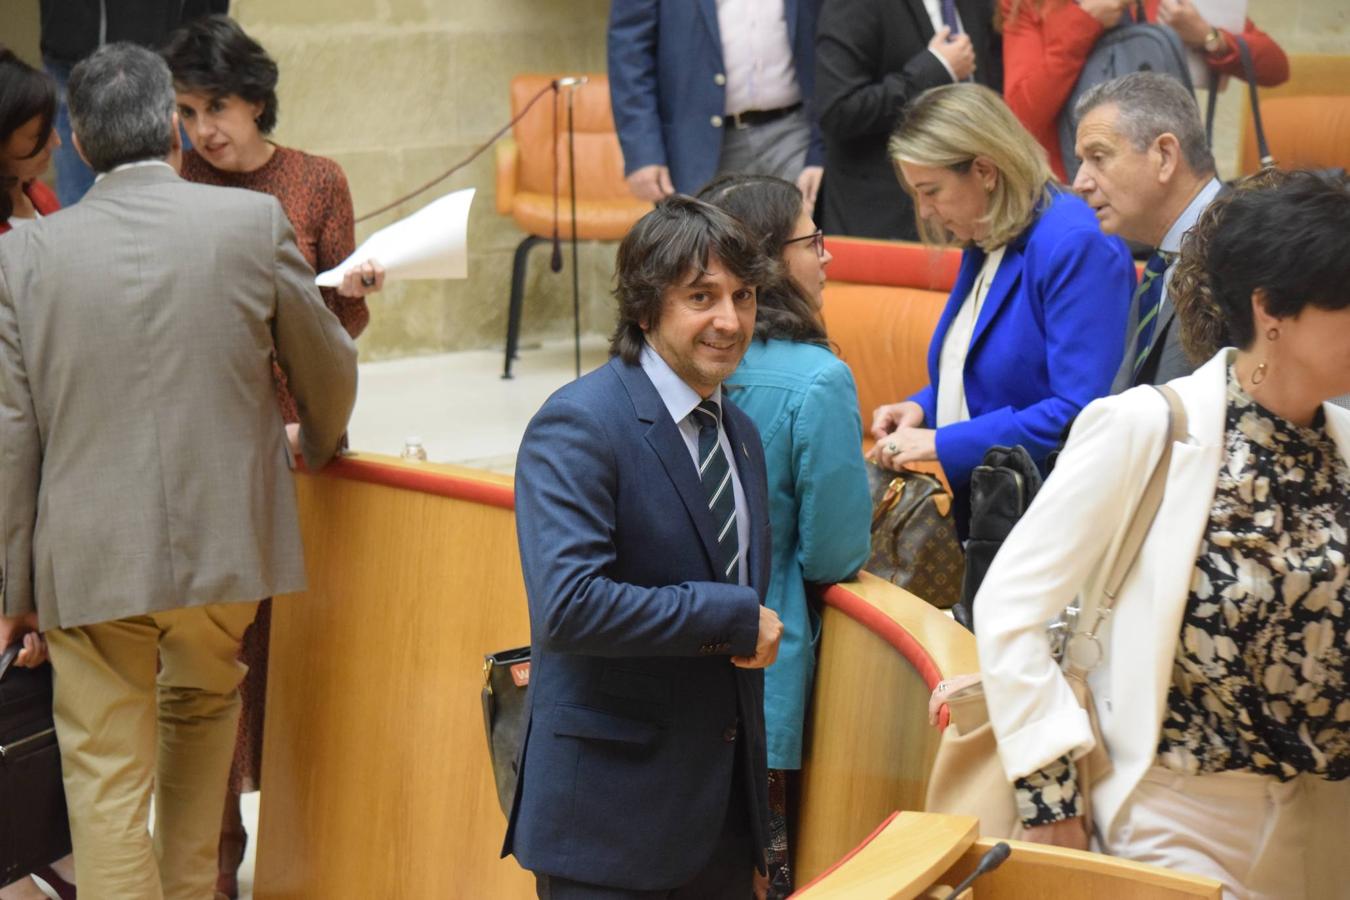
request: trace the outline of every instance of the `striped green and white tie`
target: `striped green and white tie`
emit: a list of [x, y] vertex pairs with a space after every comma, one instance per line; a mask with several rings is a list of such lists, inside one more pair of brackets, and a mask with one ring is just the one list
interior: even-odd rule
[[1166, 270], [1175, 258], [1174, 254], [1157, 251], [1148, 260], [1134, 295], [1134, 305], [1137, 311], [1138, 321], [1134, 338], [1134, 358], [1132, 372], [1137, 377], [1152, 348], [1157, 324], [1157, 317], [1161, 309]]
[[720, 571], [720, 581], [738, 582], [738, 563], [741, 551], [737, 526], [735, 496], [730, 465], [719, 439], [720, 408], [714, 400], [705, 400], [692, 412], [693, 420], [698, 426], [699, 468], [700, 479], [708, 498], [708, 506], [715, 524], [717, 548], [716, 563]]

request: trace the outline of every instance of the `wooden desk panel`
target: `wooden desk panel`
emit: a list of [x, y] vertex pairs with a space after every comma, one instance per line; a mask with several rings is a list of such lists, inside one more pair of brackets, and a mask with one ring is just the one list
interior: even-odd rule
[[[510, 859], [498, 859], [505, 826], [491, 777], [479, 699], [483, 653], [528, 643], [528, 618], [511, 510], [475, 502], [327, 476], [298, 476], [309, 585], [307, 593], [276, 599], [273, 616], [265, 745], [264, 784], [255, 893], [260, 900], [276, 898], [400, 898], [533, 897], [533, 878]], [[466, 474], [464, 470], [380, 460], [404, 471]], [[509, 488], [510, 480], [471, 472], [472, 479]]]
[[796, 882], [803, 885], [852, 849], [894, 810], [923, 810], [930, 769], [941, 733], [927, 723], [928, 697], [940, 678], [978, 670], [973, 636], [946, 615], [913, 595], [865, 572], [857, 581], [831, 588], [826, 597], [816, 678], [805, 738], [799, 823], [793, 863]]

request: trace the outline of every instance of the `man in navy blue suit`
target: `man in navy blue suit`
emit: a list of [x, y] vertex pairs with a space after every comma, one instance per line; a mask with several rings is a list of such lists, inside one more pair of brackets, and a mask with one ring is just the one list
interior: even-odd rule
[[756, 427], [723, 394], [720, 383], [735, 370], [753, 334], [757, 286], [770, 265], [740, 223], [713, 207], [682, 195], [665, 199], [635, 226], [619, 248], [617, 293], [620, 313], [608, 364], [557, 391], [533, 418], [522, 440], [516, 472], [516, 522], [532, 627], [530, 720], [519, 762], [519, 780], [503, 851], [535, 873], [540, 898], [749, 898], [754, 870], [762, 871], [767, 818], [762, 669], [775, 659], [782, 628], [775, 612], [762, 605], [770, 564], [765, 463]]
[[641, 199], [655, 201], [675, 191], [692, 194], [717, 174], [740, 172], [777, 176], [796, 183], [802, 191], [809, 212], [814, 206], [823, 171], [824, 147], [812, 102], [814, 79], [813, 49], [819, 0], [612, 0], [607, 47], [612, 107], [630, 190]]

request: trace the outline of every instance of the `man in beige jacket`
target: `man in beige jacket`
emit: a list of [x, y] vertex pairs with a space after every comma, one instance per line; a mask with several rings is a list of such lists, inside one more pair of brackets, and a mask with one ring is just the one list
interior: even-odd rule
[[[219, 823], [238, 712], [238, 643], [259, 599], [306, 587], [295, 497], [269, 359], [274, 348], [300, 409], [302, 454], [312, 470], [324, 466], [338, 447], [356, 395], [355, 348], [336, 318], [324, 305], [280, 205], [265, 194], [187, 184], [167, 165], [179, 151], [173, 84], [167, 66], [152, 52], [125, 43], [106, 46], [75, 68], [68, 87], [76, 144], [100, 179], [79, 204], [4, 236], [0, 249], [0, 641], [11, 642], [36, 612], [55, 669], [54, 707], [81, 894], [103, 900], [212, 897]], [[156, 819], [153, 842], [146, 828], [153, 789]]]

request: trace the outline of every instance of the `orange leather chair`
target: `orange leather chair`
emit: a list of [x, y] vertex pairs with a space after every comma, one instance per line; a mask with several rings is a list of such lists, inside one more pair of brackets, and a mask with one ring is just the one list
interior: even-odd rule
[[[555, 221], [555, 183], [557, 192], [556, 225], [561, 239], [572, 239], [566, 91], [575, 90], [573, 110], [574, 139], [577, 161], [575, 173], [577, 239], [618, 241], [652, 205], [630, 195], [623, 175], [623, 159], [612, 116], [607, 75], [590, 74], [586, 84], [542, 97], [514, 127], [512, 137], [499, 142], [496, 149], [496, 207], [499, 214], [511, 216], [526, 236], [516, 250], [513, 269], [503, 378], [509, 378], [518, 347], [525, 278], [530, 248], [553, 237]], [[536, 94], [562, 75], [529, 74], [513, 77], [510, 88], [513, 119]], [[555, 110], [558, 130], [554, 134]]]
[[[1290, 56], [1291, 78], [1285, 83], [1273, 88], [1262, 88], [1259, 95], [1262, 121], [1271, 152], [1279, 168], [1286, 170], [1305, 168], [1350, 168], [1350, 55], [1305, 54]], [[1261, 168], [1250, 109], [1244, 105], [1239, 168], [1243, 175], [1253, 174]], [[1233, 85], [1244, 90], [1245, 85]]]
[[873, 444], [869, 431], [873, 412], [877, 406], [902, 400], [928, 383], [927, 357], [930, 341], [959, 269], [960, 252], [951, 248], [940, 250], [912, 243], [827, 236], [826, 245], [834, 259], [829, 269], [823, 300], [823, 315], [829, 335], [843, 361], [850, 366], [857, 387], [865, 448]]

